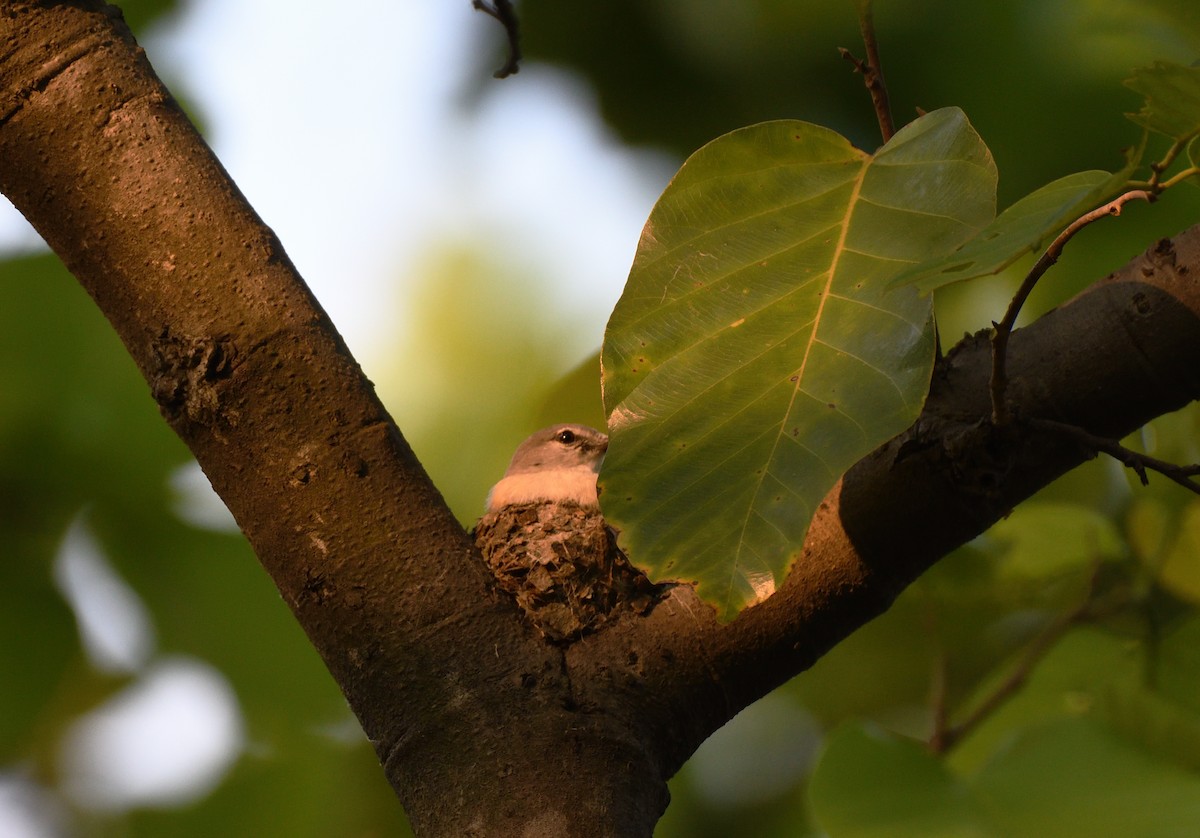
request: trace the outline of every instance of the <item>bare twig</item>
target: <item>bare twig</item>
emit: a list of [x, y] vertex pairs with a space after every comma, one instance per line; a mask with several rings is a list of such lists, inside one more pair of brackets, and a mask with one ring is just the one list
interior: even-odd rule
[[870, 94], [880, 128], [883, 142], [886, 143], [895, 133], [886, 86], [882, 70], [877, 38], [874, 29], [872, 5], [871, 0], [863, 0], [859, 5], [859, 22], [866, 52], [866, 61], [857, 58], [845, 48], [839, 48], [839, 55], [852, 63], [856, 71], [863, 75], [865, 85]]
[[1030, 424], [1035, 427], [1046, 429], [1072, 438], [1088, 449], [1111, 456], [1135, 472], [1143, 485], [1148, 485], [1148, 472], [1152, 471], [1160, 474], [1192, 492], [1200, 494], [1200, 483], [1193, 479], [1200, 475], [1200, 464], [1181, 465], [1168, 462], [1128, 449], [1115, 440], [1093, 434], [1078, 426], [1046, 419], [1031, 419]]
[[505, 78], [519, 72], [519, 63], [521, 56], [519, 41], [519, 22], [511, 0], [472, 0], [472, 7], [494, 18], [503, 25], [508, 39], [508, 55], [504, 64], [493, 74], [495, 78]]
[[998, 323], [993, 322], [992, 349], [992, 371], [990, 383], [993, 423], [998, 426], [1006, 425], [1010, 419], [1005, 403], [1005, 392], [1007, 387], [1006, 366], [1006, 355], [1008, 339], [1022, 307], [1038, 281], [1059, 258], [1066, 245], [1081, 229], [1103, 217], [1120, 215], [1124, 205], [1133, 200], [1155, 201], [1155, 194], [1151, 190], [1140, 190], [1129, 191], [1078, 218], [1059, 234], [1031, 269], [1014, 295], [1002, 320]]

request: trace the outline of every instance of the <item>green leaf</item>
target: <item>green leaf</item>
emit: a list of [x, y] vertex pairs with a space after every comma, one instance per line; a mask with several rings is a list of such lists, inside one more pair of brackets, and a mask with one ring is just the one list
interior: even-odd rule
[[1040, 580], [1066, 573], [1083, 571], [1089, 573], [1096, 561], [1123, 556], [1126, 552], [1123, 540], [1111, 520], [1094, 509], [1079, 504], [1060, 502], [1031, 501], [1020, 506], [1008, 517], [994, 525], [983, 538], [1006, 549], [1005, 559], [1001, 566], [1002, 574]]
[[996, 174], [990, 153], [960, 110], [946, 108], [917, 119], [872, 157], [830, 130], [793, 120], [758, 124], [721, 137], [694, 154], [671, 182], [649, 217], [624, 294], [609, 321], [602, 357], [605, 407], [612, 439], [601, 479], [605, 516], [621, 531], [628, 554], [654, 578], [691, 580], [726, 619], [774, 591], [800, 548], [815, 508], [847, 467], [913, 421], [923, 402], [934, 357], [930, 303], [910, 290], [888, 293], [884, 285], [900, 268], [957, 246], [993, 218]]
[[1170, 62], [1159, 61], [1150, 66], [1136, 69], [1133, 76], [1124, 83], [1145, 98], [1142, 110], [1135, 114], [1126, 114], [1131, 120], [1151, 131], [1165, 135], [1177, 141], [1182, 141], [1200, 132], [1200, 67], [1188, 67]]
[[948, 770], [943, 762], [918, 743], [870, 728], [852, 724], [844, 726], [830, 735], [809, 786], [810, 801], [821, 829], [832, 838], [843, 836], [893, 838], [905, 836], [966, 838], [991, 834], [983, 828], [969, 790]]
[[1098, 170], [1081, 172], [1057, 179], [1014, 203], [976, 236], [956, 250], [907, 269], [891, 280], [890, 286], [895, 288], [913, 286], [924, 294], [953, 283], [998, 273], [1021, 257], [1038, 249], [1072, 220], [1111, 197], [1127, 179], [1129, 171], [1124, 169], [1116, 174]]
[[1176, 538], [1164, 555], [1156, 558], [1152, 571], [1158, 583], [1177, 597], [1194, 605], [1200, 605], [1200, 502], [1192, 502], [1184, 510]]
[[[1047, 718], [1003, 725], [1003, 735], [990, 748], [990, 756], [978, 770], [965, 770], [954, 760], [935, 757], [917, 742], [861, 724], [848, 724], [830, 734], [808, 786], [812, 810], [822, 830], [830, 836], [975, 836], [1050, 835], [1057, 836], [1138, 835], [1169, 836], [1191, 834], [1200, 819], [1200, 778], [1195, 771], [1196, 718], [1142, 688], [1116, 691], [1099, 701], [1095, 716], [1063, 716], [1064, 709], [1091, 706], [1094, 699], [1060, 689]], [[1083, 667], [1095, 679], [1095, 666]]]
[[1193, 834], [1200, 819], [1200, 777], [1127, 744], [1088, 719], [1062, 719], [1043, 727], [1026, 729], [1013, 738], [995, 761], [983, 770], [974, 785], [979, 796], [992, 804], [992, 811], [1004, 835], [1051, 835], [1064, 838], [1110, 835], [1168, 836]]

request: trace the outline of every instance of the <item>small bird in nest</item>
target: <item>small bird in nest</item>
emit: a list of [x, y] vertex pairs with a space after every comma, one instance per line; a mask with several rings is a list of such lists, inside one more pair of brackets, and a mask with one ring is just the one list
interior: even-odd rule
[[540, 429], [519, 445], [502, 479], [489, 492], [487, 510], [474, 529], [475, 542], [492, 570], [501, 589], [511, 594], [534, 626], [551, 641], [565, 644], [597, 629], [626, 609], [645, 614], [659, 599], [665, 586], [655, 585], [629, 561], [616, 544], [616, 534], [606, 524], [600, 511], [596, 481], [608, 444], [608, 437], [598, 430], [579, 424], [562, 424]]

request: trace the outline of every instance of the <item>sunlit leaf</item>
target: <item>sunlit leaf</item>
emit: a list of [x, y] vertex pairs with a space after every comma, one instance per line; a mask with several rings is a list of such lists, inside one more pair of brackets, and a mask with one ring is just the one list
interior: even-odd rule
[[1116, 174], [1095, 170], [1069, 175], [1052, 182], [1014, 203], [977, 235], [957, 250], [905, 270], [891, 281], [891, 287], [915, 286], [922, 294], [950, 284], [997, 273], [1025, 255], [1039, 249], [1072, 220], [1093, 208], [1115, 193], [1129, 175], [1125, 170]]
[[612, 440], [601, 480], [606, 517], [623, 532], [625, 549], [655, 578], [689, 579], [726, 619], [772, 592], [799, 550], [816, 506], [848, 466], [912, 422], [922, 405], [934, 356], [930, 303], [909, 289], [889, 294], [884, 285], [899, 269], [956, 246], [984, 226], [994, 215], [995, 168], [988, 150], [957, 108], [930, 113], [906, 127], [872, 157], [832, 131], [805, 123], [786, 121], [759, 124], [721, 137], [690, 157], [663, 194], [647, 222], [626, 289], [608, 325], [603, 353], [604, 398]]
[[1159, 61], [1150, 66], [1136, 69], [1133, 76], [1125, 82], [1127, 86], [1143, 96], [1145, 100], [1142, 108], [1137, 114], [1126, 114], [1130, 119], [1148, 129], [1176, 140], [1184, 140], [1200, 132], [1200, 67], [1189, 67], [1169, 62]]

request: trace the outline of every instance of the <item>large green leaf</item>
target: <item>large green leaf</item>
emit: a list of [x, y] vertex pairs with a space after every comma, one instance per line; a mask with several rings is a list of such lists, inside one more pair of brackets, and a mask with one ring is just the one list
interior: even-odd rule
[[687, 161], [657, 203], [646, 225], [626, 288], [608, 324], [602, 358], [605, 406], [612, 441], [601, 478], [605, 516], [620, 530], [629, 556], [655, 578], [691, 580], [725, 619], [772, 592], [800, 548], [816, 505], [851, 464], [912, 422], [923, 402], [932, 365], [934, 344], [930, 304], [910, 289], [888, 293], [885, 283], [902, 268], [959, 245], [993, 218], [996, 171], [989, 152], [959, 109], [946, 109], [928, 114], [906, 127], [875, 155], [866, 154], [832, 131], [798, 121], [769, 122], [733, 132], [705, 146]]
[[824, 832], [831, 836], [1012, 836], [1191, 835], [1200, 817], [1200, 777], [1125, 740], [1091, 719], [1065, 717], [1018, 731], [976, 777], [962, 777], [918, 743], [863, 726], [848, 725], [831, 734], [808, 789], [815, 813]]
[[958, 249], [905, 270], [891, 280], [891, 287], [914, 286], [923, 294], [953, 283], [998, 273], [1024, 255], [1036, 250], [1052, 235], [1063, 229], [1069, 222], [1111, 196], [1127, 180], [1128, 172], [1124, 170], [1115, 174], [1094, 170], [1069, 175], [1051, 182], [1013, 204], [977, 235]]
[[824, 833], [835, 838], [843, 836], [891, 838], [906, 836], [961, 838], [991, 835], [967, 786], [948, 769], [942, 760], [918, 743], [865, 725], [847, 724], [830, 735], [808, 789], [815, 814]]
[[1200, 66], [1186, 67], [1175, 63], [1159, 61], [1148, 67], [1138, 68], [1125, 84], [1146, 98], [1142, 108], [1137, 114], [1128, 114], [1130, 119], [1148, 129], [1176, 140], [1184, 140], [1200, 132]]
[[1200, 819], [1200, 776], [1128, 743], [1087, 718], [1065, 719], [1019, 732], [975, 780], [976, 795], [988, 802], [1000, 835], [1034, 835], [1088, 838], [1104, 835], [1176, 836], [1194, 834]]

